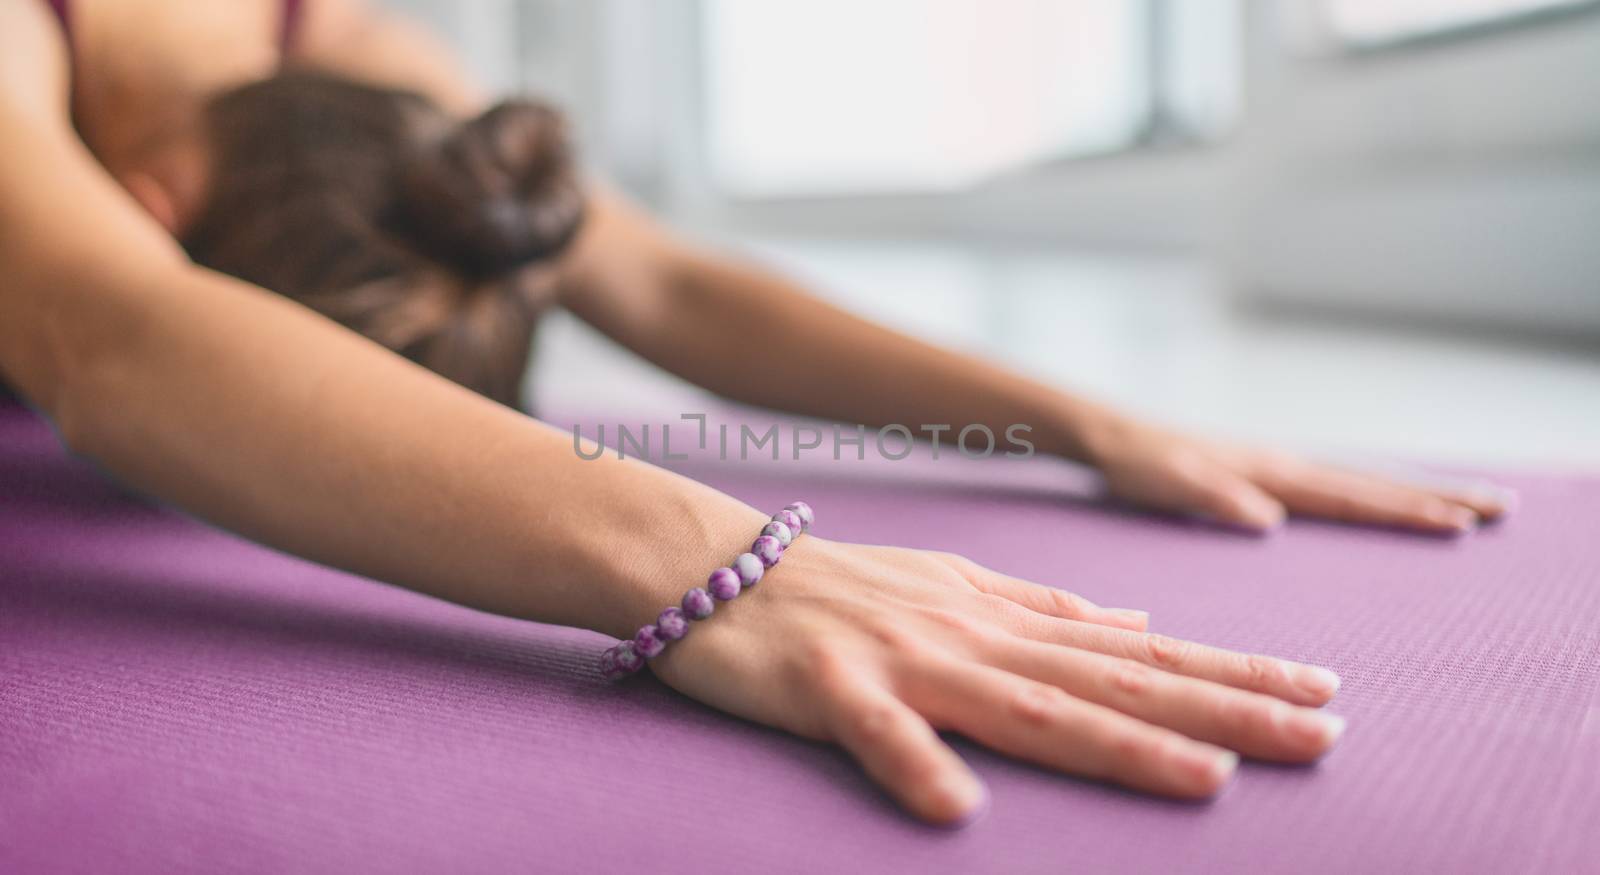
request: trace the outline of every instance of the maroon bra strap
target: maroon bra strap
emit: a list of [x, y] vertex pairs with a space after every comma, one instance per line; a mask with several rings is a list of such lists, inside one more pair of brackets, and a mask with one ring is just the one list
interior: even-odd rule
[[[305, 6], [304, 0], [282, 0], [282, 12], [280, 21], [279, 44], [281, 53], [286, 56], [293, 47]], [[70, 49], [72, 38], [70, 0], [45, 0], [57, 19]]]
[[279, 38], [280, 51], [282, 56], [287, 57], [294, 45], [305, 5], [304, 0], [282, 0], [282, 13]]
[[70, 48], [72, 42], [71, 23], [69, 0], [45, 0], [49, 6], [60, 24], [64, 38]]
[[[283, 17], [278, 25], [278, 48], [286, 57], [294, 47], [294, 39], [299, 31], [299, 23], [306, 12], [306, 0], [283, 0]], [[45, 0], [46, 5], [50, 6], [50, 10], [61, 24], [61, 35], [67, 39], [67, 48], [72, 48], [72, 3], [68, 0]]]

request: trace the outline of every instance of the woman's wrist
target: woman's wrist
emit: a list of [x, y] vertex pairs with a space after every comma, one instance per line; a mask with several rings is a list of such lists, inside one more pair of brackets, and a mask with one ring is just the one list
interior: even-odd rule
[[1053, 455], [1090, 465], [1097, 465], [1132, 422], [1130, 418], [1102, 404], [1059, 394], [1043, 413], [1039, 449]]
[[662, 607], [653, 621], [642, 625], [632, 635], [606, 651], [600, 658], [599, 669], [609, 679], [625, 677], [643, 668], [647, 661], [663, 655], [669, 646], [687, 635], [691, 624], [712, 619], [719, 603], [729, 602], [761, 582], [768, 571], [778, 565], [787, 549], [809, 529], [815, 514], [806, 502], [796, 501], [778, 511], [763, 526], [745, 551], [711, 571], [704, 584], [686, 588], [679, 602]]
[[620, 638], [630, 638], [640, 626], [654, 621], [664, 606], [677, 604], [686, 589], [702, 584], [707, 574], [743, 550], [768, 520], [767, 514], [714, 490], [694, 484], [697, 488], [667, 497], [662, 505], [646, 510], [647, 521], [627, 520], [584, 535], [594, 567], [595, 590], [577, 608], [578, 625]]

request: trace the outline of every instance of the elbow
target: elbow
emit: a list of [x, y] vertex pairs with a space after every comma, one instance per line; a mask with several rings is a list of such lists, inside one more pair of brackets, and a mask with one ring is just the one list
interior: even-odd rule
[[139, 346], [135, 330], [113, 336], [81, 336], [61, 348], [48, 390], [42, 396], [38, 408], [50, 419], [60, 440], [72, 454], [105, 464], [109, 454], [142, 431], [142, 422], [157, 394], [151, 384], [154, 373], [145, 358], [150, 350]]
[[[52, 423], [61, 441], [75, 454], [96, 460], [114, 423], [124, 420], [139, 403], [137, 355], [131, 319], [105, 319], [96, 317], [37, 321], [30, 326], [28, 342], [13, 350], [6, 364], [18, 394]], [[104, 331], [90, 328], [94, 324], [104, 326]]]
[[[100, 427], [98, 419], [90, 415], [95, 409], [95, 404], [78, 400], [86, 394], [75, 382], [62, 377], [63, 372], [43, 369], [32, 370], [8, 367], [6, 388], [12, 390], [20, 400], [51, 422], [58, 437], [72, 454], [82, 456], [90, 456]], [[19, 371], [21, 376], [14, 375], [10, 371]]]
[[58, 387], [50, 403], [40, 405], [41, 410], [54, 426], [57, 436], [68, 451], [74, 455], [95, 460], [96, 448], [101, 442], [99, 437], [101, 426], [93, 404], [79, 400], [82, 393], [74, 388]]

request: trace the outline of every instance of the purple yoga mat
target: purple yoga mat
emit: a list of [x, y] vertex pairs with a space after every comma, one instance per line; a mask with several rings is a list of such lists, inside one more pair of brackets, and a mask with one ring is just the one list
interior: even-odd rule
[[993, 792], [992, 812], [965, 832], [929, 830], [901, 815], [839, 751], [720, 715], [645, 677], [608, 685], [592, 669], [604, 637], [488, 616], [284, 557], [125, 494], [61, 450], [41, 422], [14, 407], [0, 411], [0, 872], [662, 872], [1595, 872], [1600, 853], [1600, 479], [1514, 477], [1523, 507], [1510, 522], [1456, 541], [1298, 521], [1273, 538], [1254, 539], [1011, 486], [807, 474], [804, 485], [771, 469], [700, 466], [695, 473], [762, 508], [804, 497], [818, 507], [821, 536], [955, 550], [1011, 573], [1071, 588], [1105, 604], [1149, 608], [1160, 631], [1330, 665], [1345, 679], [1334, 709], [1352, 720], [1340, 748], [1316, 768], [1245, 764], [1233, 786], [1211, 804], [1170, 803], [1056, 775], [957, 742]]

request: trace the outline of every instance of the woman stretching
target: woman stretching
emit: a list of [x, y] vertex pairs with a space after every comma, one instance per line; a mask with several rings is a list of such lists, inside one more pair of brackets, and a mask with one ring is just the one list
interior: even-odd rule
[[[818, 301], [783, 278], [694, 247], [574, 170], [558, 115], [533, 102], [487, 104], [422, 33], [356, 1], [6, 0], [0, 21], [0, 377], [54, 423], [66, 444], [130, 485], [249, 537], [302, 556], [483, 610], [601, 631], [635, 643], [609, 652], [606, 668], [621, 674], [674, 638], [682, 613], [658, 614], [767, 526], [768, 515], [696, 482], [633, 459], [580, 460], [569, 436], [514, 410], [537, 314], [559, 305], [656, 364], [733, 400], [853, 423], [1029, 424], [1038, 449], [1098, 467], [1114, 495], [1150, 506], [1265, 530], [1289, 512], [1453, 532], [1502, 512], [1492, 498], [1427, 491], [1167, 432], [984, 363], [901, 336]], [[904, 807], [929, 822], [958, 822], [981, 806], [982, 785], [934, 731], [951, 730], [1018, 758], [1157, 794], [1204, 798], [1224, 784], [1241, 754], [1275, 761], [1310, 762], [1334, 744], [1343, 723], [1319, 710], [1339, 684], [1327, 670], [1149, 635], [1141, 611], [1110, 609], [940, 553], [827, 541], [808, 535], [798, 507], [757, 551], [783, 560], [734, 570], [766, 576], [757, 595], [714, 604], [718, 615], [648, 661], [652, 672], [682, 693], [731, 713], [842, 746]]]

